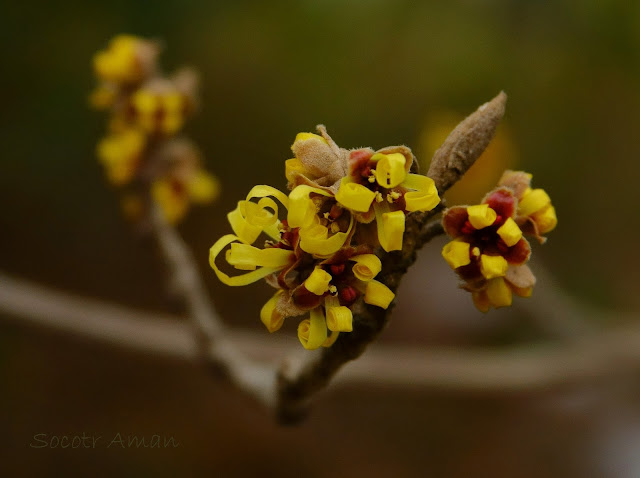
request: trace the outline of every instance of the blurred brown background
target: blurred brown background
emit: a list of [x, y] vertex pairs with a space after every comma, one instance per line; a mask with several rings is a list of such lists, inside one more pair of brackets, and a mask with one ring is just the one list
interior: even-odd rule
[[[179, 229], [195, 253], [217, 307], [228, 323], [261, 331], [257, 312], [269, 293], [265, 285], [234, 289], [219, 284], [205, 262], [210, 244], [228, 229], [225, 216], [255, 183], [285, 188], [284, 167], [294, 135], [324, 122], [339, 146], [350, 147], [408, 144], [427, 165], [429, 129], [449, 115], [466, 115], [503, 89], [510, 95], [503, 130], [512, 145], [508, 164], [534, 173], [534, 185], [550, 192], [561, 222], [544, 247], [534, 247], [534, 262], [552, 273], [555, 287], [590, 306], [637, 315], [640, 305], [638, 188], [633, 182], [640, 172], [640, 3], [620, 0], [557, 1], [511, 0], [438, 2], [390, 0], [269, 2], [195, 0], [187, 2], [21, 2], [3, 6], [0, 18], [3, 107], [0, 116], [0, 270], [62, 290], [149, 310], [181, 312], [166, 294], [163, 266], [151, 241], [140, 241], [121, 217], [117, 196], [104, 179], [93, 148], [104, 131], [105, 116], [87, 109], [87, 95], [94, 85], [90, 58], [115, 34], [128, 33], [161, 39], [166, 45], [160, 60], [168, 72], [186, 63], [201, 71], [202, 109], [186, 130], [205, 152], [207, 167], [223, 181], [224, 193], [216, 205], [194, 208]], [[311, 417], [297, 428], [280, 428], [252, 401], [197, 367], [123, 351], [3, 320], [0, 336], [0, 476], [79, 476], [100, 471], [107, 476], [325, 476], [640, 477], [640, 412], [637, 382], [628, 377], [543, 393], [471, 394], [378, 387], [340, 389], [320, 396]], [[398, 295], [399, 306], [382, 340], [391, 343], [501, 347], [537, 343], [549, 339], [521, 309], [477, 313], [438, 254], [444, 240], [426, 247]], [[173, 435], [182, 445], [174, 450], [30, 449], [34, 434], [77, 435]], [[487, 167], [486, 176], [501, 174]]]

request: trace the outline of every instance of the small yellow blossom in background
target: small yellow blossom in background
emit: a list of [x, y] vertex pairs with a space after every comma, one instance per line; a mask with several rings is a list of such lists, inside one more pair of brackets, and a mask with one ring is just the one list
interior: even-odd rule
[[442, 221], [445, 231], [453, 240], [443, 247], [442, 256], [463, 281], [462, 287], [471, 292], [474, 303], [479, 310], [485, 312], [492, 308], [511, 306], [513, 293], [522, 297], [530, 297], [536, 279], [527, 265], [531, 252], [529, 242], [522, 236], [529, 234], [544, 242], [541, 235], [552, 230], [557, 224], [556, 213], [545, 190], [530, 188], [531, 175], [524, 172], [506, 171], [501, 178], [496, 189], [489, 193], [479, 205], [451, 207], [444, 212]]
[[89, 102], [95, 109], [109, 110], [108, 135], [97, 145], [97, 155], [104, 167], [107, 178], [112, 185], [133, 187], [122, 202], [125, 215], [136, 220], [144, 219], [151, 201], [156, 203], [168, 222], [175, 224], [184, 217], [191, 204], [204, 204], [214, 200], [219, 196], [220, 186], [217, 178], [204, 170], [200, 153], [190, 141], [178, 135], [186, 120], [192, 115], [196, 108], [197, 76], [192, 70], [183, 69], [168, 77], [161, 75], [157, 60], [160, 49], [156, 42], [129, 35], [118, 35], [111, 41], [106, 49], [97, 53], [93, 60], [94, 71], [100, 83], [90, 95]]
[[97, 147], [97, 152], [99, 160], [104, 165], [107, 177], [111, 183], [117, 186], [123, 185], [132, 180], [142, 159], [142, 154], [146, 144], [146, 137], [143, 132], [135, 128], [131, 128], [121, 132], [112, 134], [106, 137], [100, 141]]
[[[518, 163], [517, 149], [508, 124], [503, 123], [499, 126], [495, 136], [486, 149], [464, 176], [446, 192], [445, 197], [449, 203], [470, 203], [476, 200], [493, 187], [504, 170], [516, 167]], [[431, 115], [424, 125], [419, 136], [417, 149], [418, 155], [422, 160], [420, 165], [421, 169], [428, 170], [429, 163], [435, 152], [443, 143], [447, 137], [455, 127], [464, 117], [451, 111], [444, 111]]]

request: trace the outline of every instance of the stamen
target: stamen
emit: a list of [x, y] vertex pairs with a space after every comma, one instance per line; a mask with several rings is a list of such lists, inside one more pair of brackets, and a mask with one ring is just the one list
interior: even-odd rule
[[356, 290], [352, 287], [348, 286], [340, 290], [340, 297], [344, 302], [345, 303], [349, 305], [353, 303], [356, 299], [357, 298], [357, 294]]

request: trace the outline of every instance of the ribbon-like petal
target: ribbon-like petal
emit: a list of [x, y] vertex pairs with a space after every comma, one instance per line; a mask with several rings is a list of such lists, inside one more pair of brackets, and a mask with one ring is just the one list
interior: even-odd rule
[[417, 174], [409, 173], [401, 186], [415, 191], [410, 191], [404, 194], [406, 206], [406, 210], [410, 212], [417, 211], [430, 211], [441, 202], [437, 189], [433, 180], [429, 177]]
[[366, 286], [364, 298], [365, 303], [377, 306], [382, 308], [387, 309], [393, 299], [394, 299], [395, 295], [387, 286], [376, 280], [372, 280], [367, 282], [366, 281]]
[[284, 322], [284, 316], [277, 311], [276, 306], [280, 298], [284, 292], [284, 290], [280, 289], [265, 303], [260, 312], [260, 319], [270, 333], [272, 333], [280, 329]]
[[375, 171], [376, 180], [380, 186], [389, 189], [393, 188], [401, 184], [405, 179], [406, 174], [405, 167], [406, 159], [404, 155], [400, 153], [385, 154], [381, 153], [376, 153], [371, 157], [371, 161], [377, 161]]
[[327, 339], [327, 331], [324, 314], [323, 314], [321, 306], [311, 310], [310, 317], [311, 318], [301, 321], [298, 327], [298, 338], [305, 349], [312, 350], [319, 348]]
[[338, 191], [335, 196], [336, 200], [342, 205], [348, 209], [358, 212], [367, 212], [375, 198], [375, 193], [363, 185], [347, 181], [344, 177], [340, 184]]
[[352, 269], [355, 277], [360, 280], [365, 281], [371, 280], [381, 271], [381, 260], [374, 254], [362, 254], [353, 256], [349, 259], [356, 262]]
[[[262, 267], [242, 275], [231, 277], [220, 270], [215, 263], [216, 258], [226, 246], [241, 240], [233, 234], [227, 234], [219, 239], [210, 249], [209, 258], [210, 265], [216, 274], [219, 280], [227, 285], [234, 286], [241, 286], [250, 284], [284, 268], [292, 260], [293, 252], [274, 248], [269, 251], [282, 251], [279, 253], [268, 253], [270, 262], [282, 264], [277, 266]], [[243, 262], [237, 257], [233, 257], [240, 264]], [[285, 254], [288, 254], [286, 262], [285, 261]], [[275, 260], [277, 256], [281, 261]], [[245, 244], [238, 244], [243, 245], [248, 246]]]
[[374, 209], [376, 214], [376, 218], [378, 237], [380, 243], [383, 249], [388, 252], [402, 249], [403, 237], [405, 226], [405, 216], [403, 211], [399, 211], [389, 212], [388, 204], [384, 202], [374, 204]]

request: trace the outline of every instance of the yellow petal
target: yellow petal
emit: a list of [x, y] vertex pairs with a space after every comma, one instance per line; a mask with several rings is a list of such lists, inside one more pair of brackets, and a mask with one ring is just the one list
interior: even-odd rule
[[341, 332], [335, 331], [333, 332], [332, 332], [330, 336], [323, 342], [322, 347], [329, 347], [333, 345], [337, 339], [340, 333]]
[[381, 260], [374, 254], [362, 254], [351, 257], [350, 260], [357, 262], [353, 267], [352, 270], [356, 278], [363, 281], [368, 281], [373, 279], [381, 270]]
[[284, 316], [277, 312], [276, 307], [277, 304], [284, 291], [280, 289], [265, 303], [260, 312], [260, 319], [270, 333], [272, 333], [278, 330], [282, 327], [284, 320]]
[[320, 307], [311, 310], [310, 319], [303, 320], [298, 327], [298, 338], [305, 349], [310, 350], [318, 349], [327, 339], [327, 330], [324, 315]]
[[377, 306], [386, 310], [396, 295], [385, 285], [380, 282], [375, 280], [367, 281], [365, 290], [364, 301], [365, 303]]
[[467, 212], [469, 216], [469, 221], [475, 229], [480, 229], [484, 228], [493, 224], [497, 216], [496, 212], [492, 209], [486, 204], [479, 205], [467, 206]]
[[212, 201], [219, 195], [220, 189], [220, 184], [216, 177], [204, 171], [198, 170], [188, 183], [188, 191], [192, 200], [197, 203], [204, 203]]
[[514, 245], [519, 242], [522, 237], [522, 231], [516, 223], [512, 218], [507, 218], [503, 225], [497, 230], [497, 234], [499, 235], [506, 245], [510, 247]]
[[267, 185], [257, 185], [252, 188], [247, 196], [246, 200], [250, 200], [254, 198], [259, 198], [272, 196], [276, 198], [287, 209], [289, 205], [289, 200], [286, 194], [283, 193], [277, 189]]
[[316, 295], [323, 295], [329, 288], [329, 284], [333, 277], [323, 269], [318, 267], [316, 267], [305, 281], [304, 284], [305, 288], [310, 292]]
[[[294, 139], [294, 144], [300, 141], [305, 141], [311, 139], [313, 139], [321, 141], [325, 143], [325, 144], [329, 144], [328, 143], [325, 138], [319, 135], [313, 133], [303, 132], [302, 132], [297, 134], [295, 140]], [[293, 149], [293, 144], [292, 147]]]
[[293, 158], [285, 161], [285, 176], [289, 182], [294, 182], [296, 175], [301, 174], [307, 174], [306, 170], [301, 160], [297, 158]]
[[383, 249], [388, 252], [402, 249], [403, 237], [405, 226], [405, 217], [404, 212], [400, 211], [388, 212], [388, 207], [387, 203], [383, 202], [374, 204], [376, 216], [378, 239]]
[[325, 299], [326, 319], [326, 323], [329, 330], [336, 332], [350, 332], [353, 330], [352, 323], [352, 312], [348, 307], [340, 306], [339, 301], [337, 297], [329, 296]]
[[501, 256], [491, 256], [482, 254], [480, 258], [480, 269], [482, 274], [486, 279], [490, 279], [499, 277], [503, 277], [506, 273], [508, 266], [508, 264], [505, 258]]
[[219, 239], [210, 249], [209, 258], [210, 265], [216, 274], [219, 280], [227, 285], [234, 286], [240, 286], [249, 284], [257, 281], [283, 268], [281, 267], [262, 267], [258, 269], [242, 275], [231, 277], [219, 270], [219, 269], [215, 263], [215, 260], [220, 253], [227, 245], [240, 240], [236, 235], [228, 234]]
[[492, 306], [497, 308], [500, 307], [510, 306], [512, 303], [512, 294], [511, 290], [502, 277], [491, 279], [488, 283], [486, 293], [489, 301]]
[[472, 292], [472, 299], [476, 308], [480, 311], [484, 313], [488, 312], [490, 305], [489, 299], [487, 295], [485, 290], [481, 290], [483, 291]]
[[555, 209], [552, 205], [550, 205], [542, 210], [532, 214], [531, 217], [537, 225], [539, 234], [543, 234], [549, 232], [555, 228], [558, 222], [556, 214]]
[[327, 257], [332, 255], [344, 246], [351, 233], [353, 226], [353, 217], [351, 217], [350, 223], [346, 232], [339, 232], [329, 236], [329, 230], [325, 227], [319, 224], [308, 227], [304, 227], [299, 229], [300, 241], [300, 248], [304, 251], [312, 254], [317, 257]]
[[376, 162], [375, 174], [376, 180], [380, 186], [388, 189], [396, 187], [404, 181], [406, 174], [405, 167], [406, 159], [404, 155], [400, 153], [385, 154], [377, 153], [371, 157], [371, 160]]
[[520, 201], [518, 205], [518, 214], [524, 216], [529, 216], [549, 205], [551, 201], [547, 193], [542, 189], [534, 189], [526, 192], [524, 196]]
[[342, 205], [348, 209], [358, 212], [367, 212], [369, 209], [375, 197], [375, 193], [364, 186], [359, 184], [347, 181], [343, 177], [338, 191], [335, 196], [336, 200]]
[[[237, 207], [227, 215], [228, 220], [231, 225], [234, 232], [243, 242], [251, 244], [256, 240], [263, 231], [275, 240], [279, 240], [280, 236], [278, 228], [278, 206], [269, 196], [275, 197], [286, 207], [289, 201], [286, 195], [278, 190], [269, 186], [263, 185], [259, 185], [251, 189], [245, 201], [239, 201]], [[256, 204], [250, 200], [255, 198], [260, 198]]]
[[467, 265], [471, 262], [470, 257], [470, 244], [463, 241], [455, 240], [450, 242], [443, 247], [442, 254], [443, 258], [445, 259], [452, 269]]
[[434, 182], [431, 178], [421, 175], [409, 173], [401, 186], [416, 191], [411, 191], [404, 194], [406, 206], [406, 210], [411, 212], [416, 211], [430, 211], [441, 202]]
[[293, 252], [287, 250], [273, 247], [262, 249], [257, 248], [248, 244], [240, 243], [232, 243], [230, 248], [226, 254], [226, 259], [229, 264], [238, 269], [245, 270], [253, 270], [257, 267], [266, 267], [279, 269], [289, 264]]
[[310, 196], [313, 193], [328, 197], [331, 197], [330, 193], [321, 189], [312, 187], [307, 185], [299, 185], [293, 189], [289, 195], [289, 200], [287, 221], [290, 227], [304, 227], [313, 223], [317, 212], [317, 208]]
[[533, 287], [520, 288], [513, 285], [513, 284], [509, 284], [513, 292], [514, 293], [519, 296], [524, 298], [528, 298], [532, 296]]
[[232, 211], [227, 214], [227, 218], [234, 232], [239, 238], [243, 242], [250, 244], [256, 241], [262, 231], [262, 227], [254, 224], [247, 220], [248, 215], [247, 210], [249, 208], [258, 207], [257, 204], [246, 201], [239, 201], [237, 207]]

